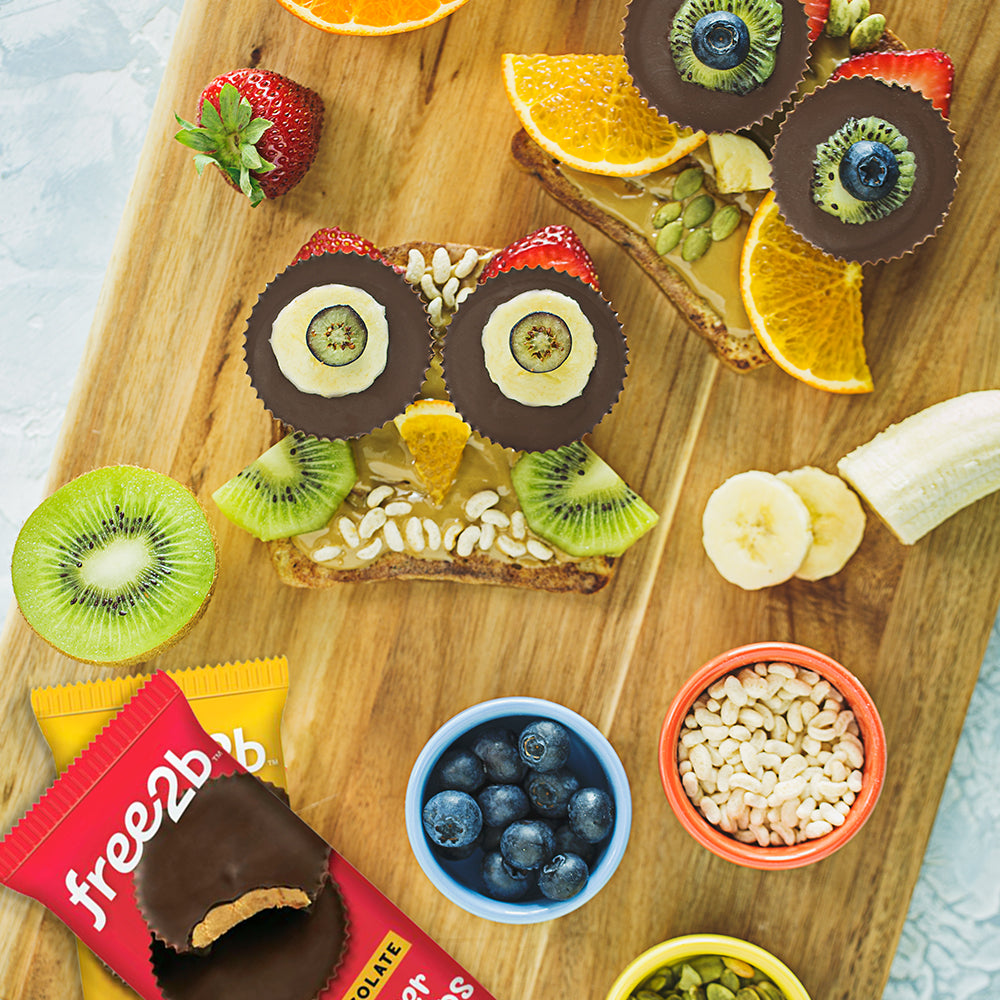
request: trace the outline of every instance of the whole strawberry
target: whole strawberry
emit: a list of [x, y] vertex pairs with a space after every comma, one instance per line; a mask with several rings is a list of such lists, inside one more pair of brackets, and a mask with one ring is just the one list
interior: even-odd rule
[[321, 99], [315, 92], [274, 72], [244, 68], [215, 77], [202, 92], [197, 126], [174, 114], [182, 128], [174, 138], [197, 152], [194, 161], [199, 175], [207, 164], [215, 164], [231, 184], [249, 197], [252, 205], [284, 194], [300, 181], [314, 160], [322, 128], [324, 109]]
[[576, 234], [570, 227], [563, 225], [549, 225], [517, 240], [491, 258], [481, 274], [481, 282], [501, 272], [528, 267], [545, 267], [567, 272], [591, 284], [595, 289], [599, 288], [596, 274], [592, 260]]

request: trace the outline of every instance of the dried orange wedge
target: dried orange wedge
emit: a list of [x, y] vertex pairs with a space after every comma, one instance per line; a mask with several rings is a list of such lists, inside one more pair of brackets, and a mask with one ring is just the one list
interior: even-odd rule
[[862, 393], [872, 391], [873, 384], [863, 345], [863, 320], [861, 304], [862, 268], [857, 262], [843, 262], [814, 248], [783, 222], [773, 192], [767, 193], [750, 223], [742, 252], [740, 282], [743, 301], [753, 329], [763, 347], [780, 368], [815, 388], [838, 393]]
[[297, 17], [315, 27], [332, 33], [356, 35], [385, 35], [414, 30], [431, 24], [445, 17], [464, 4], [466, 0], [365, 0], [277, 0], [281, 5]]
[[396, 417], [394, 422], [412, 457], [414, 468], [427, 488], [432, 503], [439, 506], [454, 483], [471, 429], [462, 419], [451, 402], [445, 400], [421, 399], [407, 406], [404, 412]]
[[525, 130], [540, 146], [563, 163], [587, 172], [624, 177], [649, 173], [669, 165], [703, 144], [707, 134], [680, 128], [651, 110], [632, 84], [623, 55], [531, 55], [507, 53], [502, 56], [503, 74], [509, 99]]

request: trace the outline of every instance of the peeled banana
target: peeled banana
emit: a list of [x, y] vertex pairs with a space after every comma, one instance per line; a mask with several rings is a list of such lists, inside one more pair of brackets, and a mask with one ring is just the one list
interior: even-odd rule
[[982, 390], [957, 396], [929, 407], [884, 430], [866, 444], [861, 445], [838, 462], [837, 469], [904, 544], [911, 544], [962, 508], [1000, 488], [1000, 390]]

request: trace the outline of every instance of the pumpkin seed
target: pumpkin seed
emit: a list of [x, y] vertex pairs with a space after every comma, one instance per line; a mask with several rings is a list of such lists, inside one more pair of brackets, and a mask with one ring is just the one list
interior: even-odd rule
[[669, 201], [659, 206], [653, 217], [652, 224], [654, 229], [659, 229], [669, 223], [674, 221], [680, 217], [683, 207], [680, 201]]
[[757, 991], [764, 1000], [785, 1000], [783, 993], [776, 985], [767, 980], [763, 980], [753, 985]]
[[675, 180], [673, 188], [673, 199], [682, 201], [694, 194], [700, 189], [703, 183], [704, 174], [702, 169], [697, 167], [690, 167], [681, 172]]
[[734, 205], [726, 205], [719, 209], [711, 220], [711, 232], [713, 240], [722, 241], [729, 237], [735, 230], [739, 224], [741, 217], [741, 213], [738, 207]]
[[720, 957], [712, 955], [706, 955], [704, 956], [699, 956], [690, 960], [690, 964], [700, 975], [703, 983], [709, 983], [718, 980], [725, 968]]
[[719, 981], [725, 986], [735, 993], [741, 988], [741, 982], [740, 977], [729, 968], [725, 967], [721, 975]]
[[706, 1000], [735, 1000], [736, 994], [731, 990], [717, 982], [710, 982], [706, 989]]
[[694, 229], [710, 219], [715, 209], [715, 203], [711, 195], [703, 194], [690, 201], [684, 209], [682, 217], [685, 229]]
[[761, 996], [754, 988], [747, 986], [740, 988], [736, 993], [736, 1000], [761, 1000]]
[[874, 48], [881, 38], [885, 30], [886, 22], [885, 16], [879, 12], [868, 16], [859, 21], [850, 33], [849, 44], [852, 52], [862, 52]]
[[706, 228], [699, 228], [691, 231], [685, 238], [681, 253], [682, 259], [690, 263], [699, 259], [705, 254], [712, 242], [711, 231]]
[[652, 975], [646, 984], [646, 988], [655, 992], [659, 993], [667, 986], [671, 984], [673, 977], [663, 970]]
[[840, 37], [848, 33], [854, 23], [852, 15], [850, 0], [831, 0], [825, 28], [826, 34], [831, 37]]
[[683, 234], [683, 224], [680, 219], [666, 225], [666, 226], [657, 233], [655, 244], [655, 249], [658, 254], [664, 255], [675, 249], [680, 241]]
[[661, 1000], [659, 992], [648, 988], [643, 988], [633, 994], [635, 1000]]
[[724, 964], [738, 976], [747, 979], [751, 979], [755, 976], [756, 972], [753, 966], [737, 958], [725, 957], [723, 960]]
[[677, 985], [680, 990], [688, 990], [692, 987], [700, 985], [702, 981], [700, 976], [694, 968], [690, 964], [684, 963], [681, 968]]

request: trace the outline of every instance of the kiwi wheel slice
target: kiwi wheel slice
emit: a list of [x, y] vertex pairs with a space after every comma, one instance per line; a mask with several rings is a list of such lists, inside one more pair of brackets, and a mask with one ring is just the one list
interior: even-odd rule
[[656, 524], [659, 518], [656, 512], [624, 482], [614, 470], [582, 442], [575, 442], [554, 450], [525, 453], [512, 468], [512, 481], [527, 522], [535, 533], [573, 556], [619, 555]]
[[358, 479], [351, 447], [343, 440], [328, 441], [296, 432], [288, 435], [216, 490], [212, 498], [228, 519], [261, 540], [270, 540], [323, 529]]
[[92, 470], [63, 486], [31, 513], [17, 537], [12, 560], [12, 583], [19, 606], [30, 627], [59, 651], [84, 662], [122, 666], [144, 660], [181, 637], [200, 615], [211, 596], [217, 572], [215, 539], [203, 508], [189, 488], [161, 473], [131, 466], [111, 466]]

